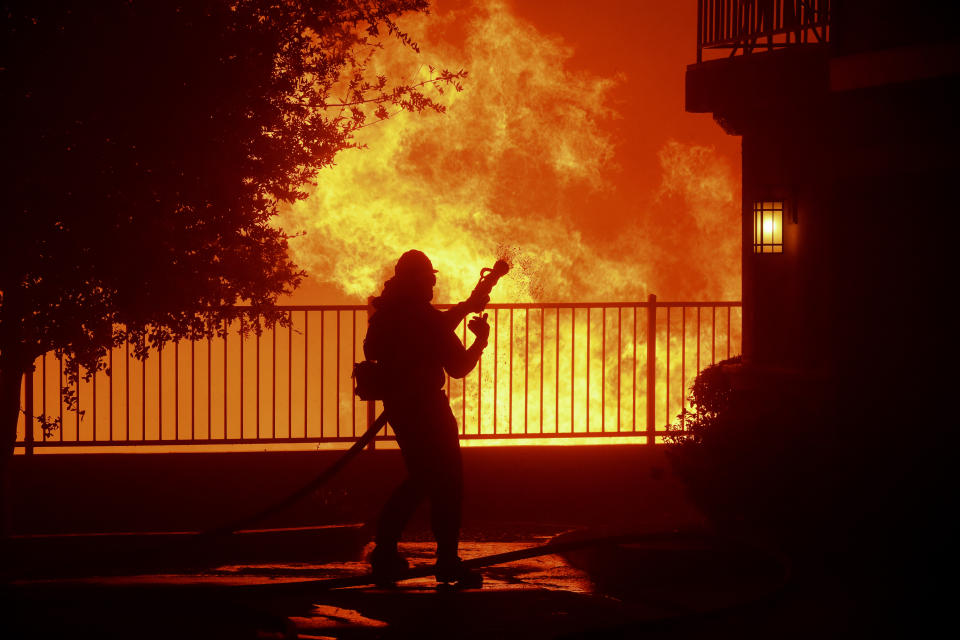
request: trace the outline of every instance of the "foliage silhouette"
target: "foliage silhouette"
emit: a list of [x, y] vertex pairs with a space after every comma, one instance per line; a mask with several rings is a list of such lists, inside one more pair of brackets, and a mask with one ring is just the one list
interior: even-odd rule
[[[65, 354], [67, 387], [105, 367], [109, 348], [130, 340], [134, 357], [144, 359], [149, 349], [172, 341], [224, 334], [226, 322], [244, 318], [247, 332], [286, 318], [272, 307], [278, 296], [294, 289], [303, 275], [287, 255], [288, 234], [268, 223], [279, 206], [305, 197], [320, 168], [332, 165], [338, 151], [357, 146], [352, 134], [362, 127], [399, 112], [444, 111], [426, 90], [458, 89], [466, 73], [432, 69], [430, 80], [398, 85], [368, 70], [371, 57], [388, 37], [416, 50], [417, 45], [394, 21], [402, 13], [427, 11], [427, 0], [203, 0], [181, 3], [146, 0], [62, 3], [10, 2], [4, 4], [2, 60], [4, 124], [5, 231], [0, 237], [0, 423], [3, 466], [14, 446], [22, 374], [31, 370], [36, 357], [51, 350]], [[66, 405], [76, 407], [75, 396], [65, 394]], [[57, 426], [44, 417], [45, 430]]]
[[690, 395], [685, 399], [694, 411], [689, 411], [685, 405], [678, 417], [679, 424], [667, 425], [668, 433], [666, 437], [670, 442], [677, 443], [689, 442], [702, 443], [720, 414], [729, 404], [733, 391], [731, 383], [724, 371], [725, 365], [740, 364], [742, 360], [741, 356], [736, 356], [706, 367], [696, 377], [690, 389]]
[[690, 392], [694, 412], [686, 414], [686, 433], [675, 432], [669, 454], [672, 468], [684, 484], [687, 495], [721, 533], [778, 549], [792, 558], [799, 575], [825, 577], [855, 595], [869, 617], [879, 621], [877, 610], [906, 611], [911, 627], [925, 618], [915, 612], [948, 610], [941, 584], [956, 574], [955, 529], [950, 514], [956, 483], [955, 449], [935, 437], [936, 421], [920, 424], [900, 397], [877, 385], [873, 373], [862, 368], [850, 372], [839, 386], [833, 379], [780, 370], [761, 370], [728, 362], [702, 370]]
[[741, 373], [739, 356], [710, 366], [698, 374], [689, 399], [694, 411], [685, 415], [686, 431], [672, 434], [671, 463], [694, 503], [720, 528], [738, 536], [759, 537], [786, 550], [836, 543], [838, 532], [852, 530], [860, 506], [866, 505], [863, 474], [853, 473], [855, 445], [861, 441], [841, 427], [855, 423], [855, 419], [837, 405], [831, 395], [810, 382], [767, 374], [762, 383], [735, 381]]

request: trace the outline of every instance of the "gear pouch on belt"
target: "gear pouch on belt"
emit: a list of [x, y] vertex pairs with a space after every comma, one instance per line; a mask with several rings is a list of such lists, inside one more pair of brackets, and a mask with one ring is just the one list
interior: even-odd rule
[[362, 400], [366, 401], [379, 400], [383, 399], [384, 384], [382, 366], [376, 361], [365, 360], [354, 364], [352, 373], [352, 377], [354, 381], [354, 393]]

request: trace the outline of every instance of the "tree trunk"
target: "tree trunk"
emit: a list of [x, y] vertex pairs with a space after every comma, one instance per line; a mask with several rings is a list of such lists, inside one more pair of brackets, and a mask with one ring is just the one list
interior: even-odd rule
[[10, 471], [13, 455], [20, 409], [20, 397], [23, 367], [18, 365], [19, 358], [12, 354], [10, 349], [4, 349], [0, 354], [0, 536], [5, 537], [10, 533]]

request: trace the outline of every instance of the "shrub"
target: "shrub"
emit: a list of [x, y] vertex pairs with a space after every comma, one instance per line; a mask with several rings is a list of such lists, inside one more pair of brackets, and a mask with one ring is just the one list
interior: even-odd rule
[[935, 611], [950, 604], [937, 585], [954, 578], [958, 565], [953, 520], [956, 480], [955, 448], [943, 432], [953, 430], [953, 423], [940, 412], [920, 414], [915, 395], [896, 391], [905, 373], [885, 377], [873, 371], [852, 370], [819, 379], [794, 372], [773, 372], [727, 362], [703, 370], [692, 387], [689, 400], [694, 410], [684, 415], [687, 431], [672, 433], [671, 463], [691, 499], [721, 532], [775, 546], [794, 558], [797, 571], [824, 567], [832, 579], [848, 580], [864, 607]]
[[741, 356], [736, 356], [707, 367], [698, 374], [692, 386], [687, 401], [694, 411], [688, 411], [685, 406], [678, 418], [680, 424], [668, 425], [668, 440], [675, 443], [692, 442], [701, 444], [711, 425], [715, 423], [721, 411], [729, 405], [733, 389], [729, 376], [724, 367], [741, 364]]
[[848, 516], [856, 510], [849, 508], [858, 485], [844, 474], [860, 465], [851, 462], [849, 448], [839, 440], [845, 431], [840, 429], [821, 388], [788, 375], [779, 376], [768, 373], [743, 382], [739, 357], [710, 366], [699, 374], [691, 388], [689, 401], [694, 411], [684, 414], [685, 431], [673, 431], [670, 457], [673, 468], [684, 483], [690, 500], [719, 528], [737, 536], [759, 537], [785, 548], [826, 544], [838, 531], [849, 526]]

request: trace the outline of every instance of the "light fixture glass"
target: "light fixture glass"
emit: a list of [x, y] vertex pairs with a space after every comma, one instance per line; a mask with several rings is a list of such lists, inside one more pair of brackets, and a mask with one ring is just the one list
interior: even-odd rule
[[774, 201], [766, 200], [755, 202], [753, 206], [754, 216], [754, 238], [753, 245], [754, 253], [783, 253], [783, 221], [784, 205], [783, 201]]

